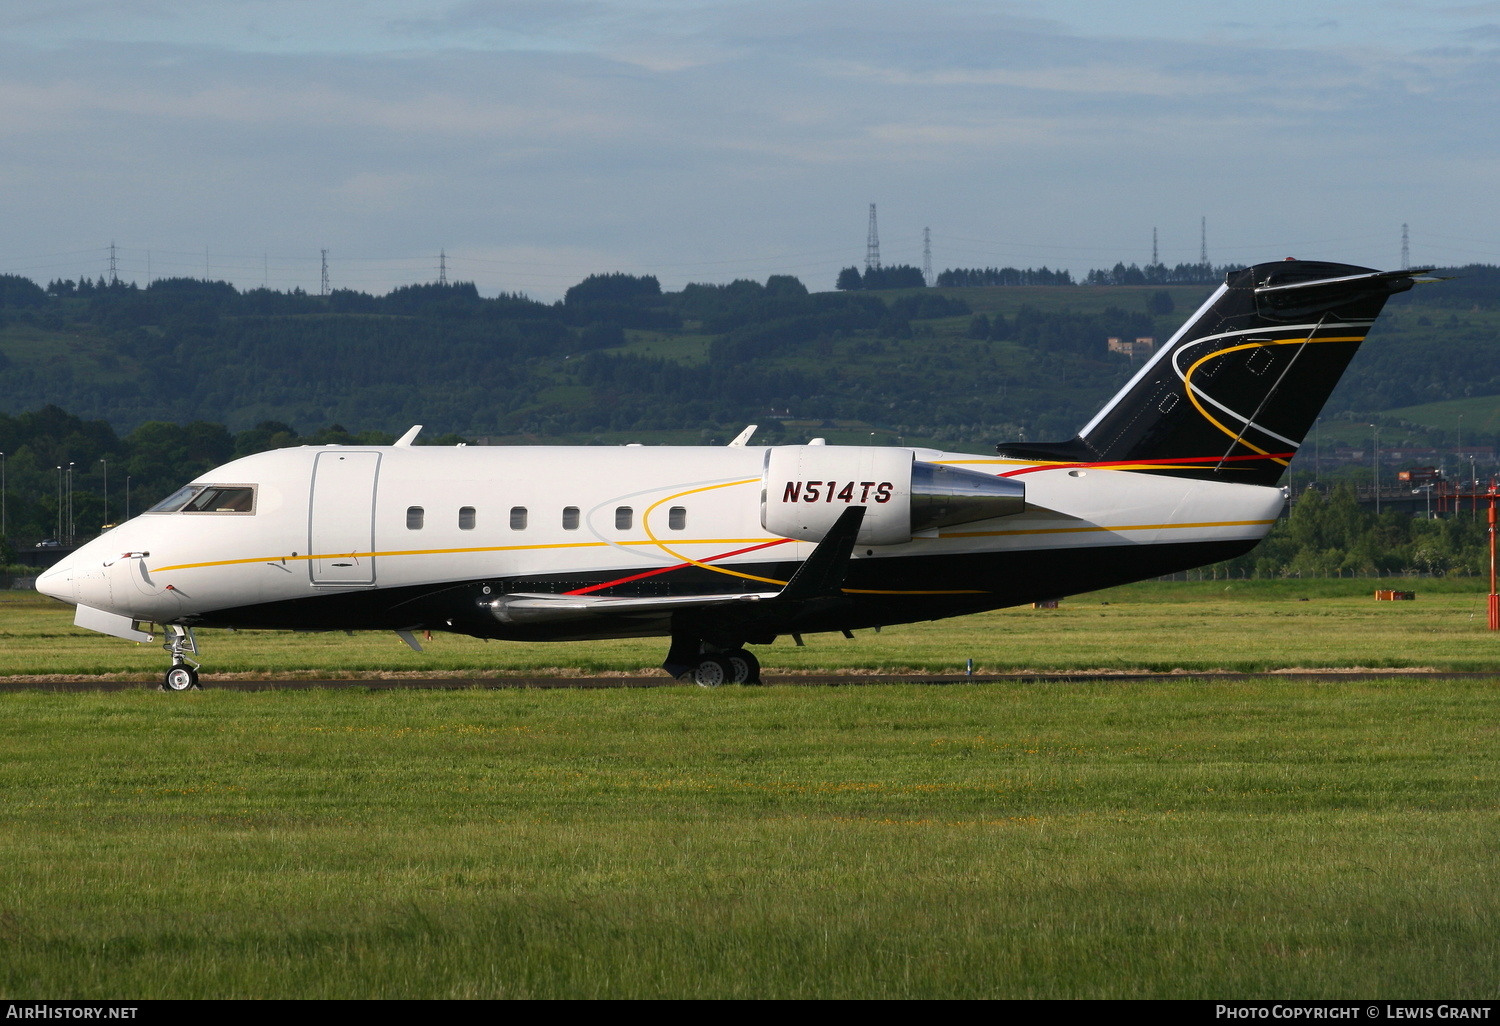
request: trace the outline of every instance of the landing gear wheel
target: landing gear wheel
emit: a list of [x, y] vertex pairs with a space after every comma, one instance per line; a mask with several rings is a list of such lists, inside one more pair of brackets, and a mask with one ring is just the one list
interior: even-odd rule
[[731, 670], [731, 679], [733, 683], [748, 685], [758, 685], [762, 683], [760, 677], [760, 665], [758, 660], [750, 651], [743, 649], [736, 649], [723, 654], [723, 658], [728, 662]]
[[692, 681], [701, 687], [714, 688], [733, 679], [733, 670], [729, 661], [721, 656], [706, 655], [701, 657], [691, 673]]
[[177, 664], [167, 671], [163, 680], [164, 689], [171, 692], [184, 692], [198, 688], [198, 672], [193, 668], [184, 664]]

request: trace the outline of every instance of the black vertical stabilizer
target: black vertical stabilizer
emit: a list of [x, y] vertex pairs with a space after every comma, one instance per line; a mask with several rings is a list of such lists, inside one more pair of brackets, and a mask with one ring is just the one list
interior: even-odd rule
[[1030, 460], [1114, 465], [1126, 469], [1273, 486], [1291, 460], [1388, 297], [1411, 288], [1416, 270], [1385, 272], [1336, 263], [1290, 260], [1257, 265], [1228, 275], [1224, 284], [1071, 441], [1051, 444], [1004, 443], [996, 447], [1001, 456]]

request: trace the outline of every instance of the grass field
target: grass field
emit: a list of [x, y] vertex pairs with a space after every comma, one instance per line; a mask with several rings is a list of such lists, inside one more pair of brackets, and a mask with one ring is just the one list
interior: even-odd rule
[[[275, 691], [0, 692], [0, 997], [1495, 997], [1500, 981], [1500, 680], [1360, 679], [1333, 685], [1267, 677], [1233, 683], [1186, 675], [1165, 681], [635, 690]], [[1066, 602], [1059, 611], [1020, 610], [763, 650], [773, 668], [905, 667], [1004, 669], [1430, 665], [1493, 668], [1479, 587], [1472, 581], [1415, 581], [1416, 603], [1373, 603], [1370, 581], [1141, 584]], [[540, 667], [638, 669], [659, 660], [659, 642], [527, 647], [440, 638], [420, 657], [387, 637], [204, 632], [210, 669], [265, 673], [530, 672]], [[128, 671], [154, 681], [161, 651], [74, 631], [60, 605], [17, 593], [0, 603], [0, 674]]]
[[1410, 680], [1311, 684], [1268, 678], [1233, 684], [1185, 678], [1162, 683], [541, 691], [81, 692], [1, 693], [0, 997], [1495, 997], [1500, 960], [1500, 685]]
[[[1484, 580], [1457, 578], [1442, 580], [1217, 581], [1140, 584], [1065, 600], [1058, 610], [1015, 609], [950, 620], [859, 632], [853, 642], [836, 635], [808, 636], [806, 648], [794, 648], [789, 639], [756, 649], [768, 673], [828, 670], [960, 673], [972, 657], [977, 674], [1037, 670], [1257, 671], [1296, 667], [1432, 668], [1500, 672], [1500, 638], [1486, 630]], [[304, 676], [397, 673], [470, 676], [539, 673], [656, 672], [665, 650], [663, 639], [556, 644], [499, 643], [437, 634], [422, 654], [411, 652], [393, 634], [369, 634], [201, 631], [199, 638], [206, 673]], [[121, 679], [154, 680], [167, 666], [162, 649], [105, 637], [72, 627], [72, 608], [28, 592], [0, 593], [0, 675], [113, 675]], [[1374, 602], [1371, 594], [1376, 586], [1418, 591], [1415, 602]]]

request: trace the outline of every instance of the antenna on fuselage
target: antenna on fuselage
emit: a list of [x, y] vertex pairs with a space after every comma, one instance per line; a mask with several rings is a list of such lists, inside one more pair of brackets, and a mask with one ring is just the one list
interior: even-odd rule
[[414, 425], [394, 443], [395, 446], [402, 447], [409, 447], [413, 445], [423, 426], [421, 425]]

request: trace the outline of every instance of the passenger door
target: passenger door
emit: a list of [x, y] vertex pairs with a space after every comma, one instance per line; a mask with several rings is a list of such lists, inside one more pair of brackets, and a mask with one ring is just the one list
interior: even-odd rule
[[313, 585], [353, 586], [372, 585], [375, 580], [375, 560], [373, 550], [375, 499], [380, 453], [370, 452], [327, 451], [318, 454], [314, 465], [309, 526], [309, 566]]

